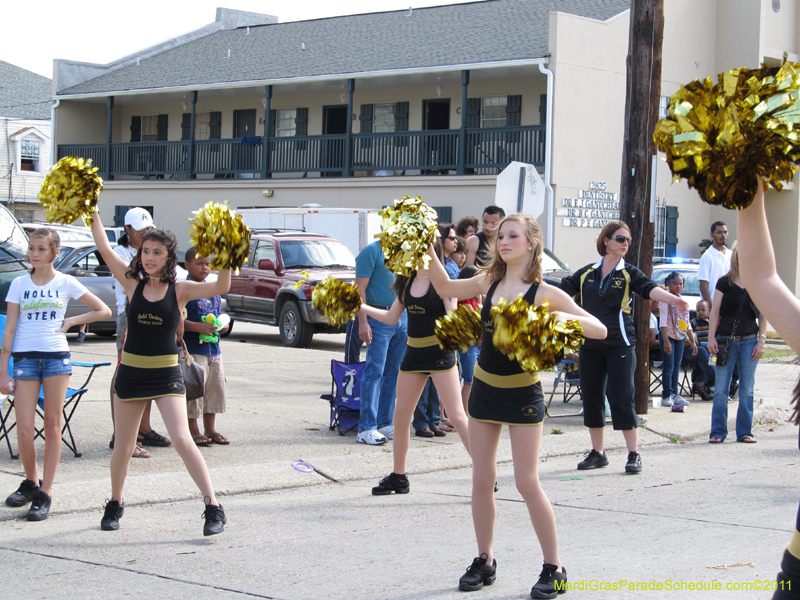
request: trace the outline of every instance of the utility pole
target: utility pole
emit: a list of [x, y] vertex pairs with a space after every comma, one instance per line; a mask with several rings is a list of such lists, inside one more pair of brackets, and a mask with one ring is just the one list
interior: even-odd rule
[[[652, 158], [657, 152], [652, 136], [659, 117], [663, 31], [664, 25], [663, 0], [631, 0], [629, 47], [627, 59], [627, 86], [625, 116], [625, 129], [620, 192], [620, 218], [629, 225], [633, 241], [626, 257], [627, 261], [636, 266], [649, 276], [652, 272], [652, 263], [654, 239], [654, 226], [650, 220], [651, 185], [653, 175]], [[649, 393], [649, 356], [648, 341], [650, 302], [635, 296], [634, 315], [637, 340], [637, 366], [634, 377], [635, 389], [635, 402], [637, 413], [647, 413]]]

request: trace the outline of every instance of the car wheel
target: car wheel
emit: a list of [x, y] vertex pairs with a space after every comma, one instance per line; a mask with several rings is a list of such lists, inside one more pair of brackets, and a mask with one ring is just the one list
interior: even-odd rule
[[230, 320], [227, 331], [223, 334], [219, 334], [221, 338], [226, 338], [231, 334], [233, 327], [234, 323], [234, 319], [230, 319]]
[[298, 303], [292, 300], [288, 300], [281, 309], [278, 322], [280, 337], [283, 344], [289, 347], [298, 348], [308, 347], [312, 341], [313, 333], [311, 326], [304, 321]]

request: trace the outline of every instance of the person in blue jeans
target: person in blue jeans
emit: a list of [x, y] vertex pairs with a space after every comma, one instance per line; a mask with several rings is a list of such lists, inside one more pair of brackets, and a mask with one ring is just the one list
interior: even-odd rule
[[[357, 442], [372, 445], [381, 445], [393, 438], [393, 419], [397, 378], [401, 361], [405, 352], [407, 337], [407, 317], [404, 313], [395, 325], [387, 325], [360, 312], [358, 318], [358, 336], [367, 346], [364, 372], [361, 385], [360, 413]], [[384, 264], [384, 256], [378, 240], [364, 247], [356, 258], [356, 283], [364, 303], [375, 308], [386, 310], [394, 303], [396, 297], [392, 288], [394, 277]]]
[[[728, 404], [728, 391], [734, 368], [738, 365], [739, 375], [739, 403], [736, 422], [736, 438], [738, 442], [755, 443], [756, 439], [752, 436], [754, 378], [758, 361], [763, 354], [765, 340], [766, 320], [760, 314], [744, 287], [739, 271], [738, 248], [734, 246], [731, 258], [731, 268], [729, 273], [718, 280], [709, 325], [708, 352], [717, 354], [716, 383], [712, 411], [712, 419], [709, 443], [722, 443], [727, 436]], [[726, 365], [720, 365], [719, 346], [730, 341], [730, 353]]]

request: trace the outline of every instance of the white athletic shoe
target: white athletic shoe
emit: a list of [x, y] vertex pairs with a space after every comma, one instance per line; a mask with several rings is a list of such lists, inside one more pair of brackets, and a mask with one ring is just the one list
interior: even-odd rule
[[376, 430], [366, 430], [358, 434], [356, 440], [359, 443], [365, 443], [369, 445], [380, 445], [384, 444], [388, 442], [388, 438]]
[[377, 430], [379, 434], [381, 434], [387, 438], [389, 440], [393, 440], [394, 425], [388, 425], [388, 426], [381, 428]]

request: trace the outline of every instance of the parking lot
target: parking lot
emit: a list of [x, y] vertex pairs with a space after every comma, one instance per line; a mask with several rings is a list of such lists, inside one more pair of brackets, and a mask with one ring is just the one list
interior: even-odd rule
[[[454, 434], [432, 440], [412, 437], [408, 468], [412, 491], [407, 497], [371, 497], [369, 487], [391, 470], [391, 446], [368, 447], [328, 430], [328, 404], [318, 397], [330, 389], [329, 363], [342, 357], [344, 335], [316, 335], [309, 349], [287, 349], [280, 343], [277, 328], [239, 323], [222, 345], [228, 380], [228, 411], [218, 418], [218, 429], [230, 439], [232, 445], [201, 448], [230, 521], [223, 535], [202, 539], [201, 501], [173, 448], [152, 448], [152, 459], [132, 459], [120, 532], [100, 532], [101, 509], [110, 491], [108, 472], [110, 424], [108, 398], [111, 368], [100, 369], [72, 424], [83, 458], [64, 451], [53, 494], [52, 516], [43, 523], [27, 523], [19, 509], [0, 508], [0, 558], [5, 566], [0, 582], [5, 590], [11, 579], [31, 581], [31, 592], [49, 598], [70, 584], [85, 598], [126, 597], [145, 589], [149, 595], [180, 594], [198, 598], [393, 598], [464, 597], [456, 591], [457, 580], [475, 554], [469, 503], [471, 462]], [[622, 475], [625, 456], [622, 436], [608, 431], [609, 468], [593, 473], [579, 473], [574, 468], [590, 444], [580, 418], [546, 419], [540, 473], [558, 519], [562, 558], [572, 580], [702, 580], [729, 584], [774, 579], [783, 548], [791, 535], [798, 498], [796, 429], [783, 423], [797, 368], [778, 363], [758, 366], [755, 396], [775, 405], [774, 419], [755, 429], [759, 444], [706, 444], [711, 403], [694, 403], [685, 414], [652, 409], [641, 437], [644, 472], [638, 478]], [[480, 593], [485, 598], [524, 598], [538, 573], [541, 554], [513, 481], [509, 443], [505, 434], [499, 451], [498, 583]], [[108, 361], [114, 359], [114, 340], [91, 335], [81, 346], [70, 336], [74, 361]], [[0, 489], [12, 492], [20, 482], [21, 468], [0, 446]], [[768, 598], [769, 594], [722, 589], [717, 592], [685, 592], [689, 597]], [[595, 591], [571, 592], [571, 597], [649, 598], [641, 590], [616, 592], [611, 596]], [[290, 463], [301, 460], [313, 465], [319, 472], [303, 474]], [[555, 399], [554, 413], [575, 412]], [[546, 397], [551, 389], [553, 374], [544, 374]], [[755, 563], [753, 567], [708, 568], [738, 563]], [[152, 426], [166, 434], [155, 410]], [[420, 578], [415, 564], [424, 564], [425, 576]]]

